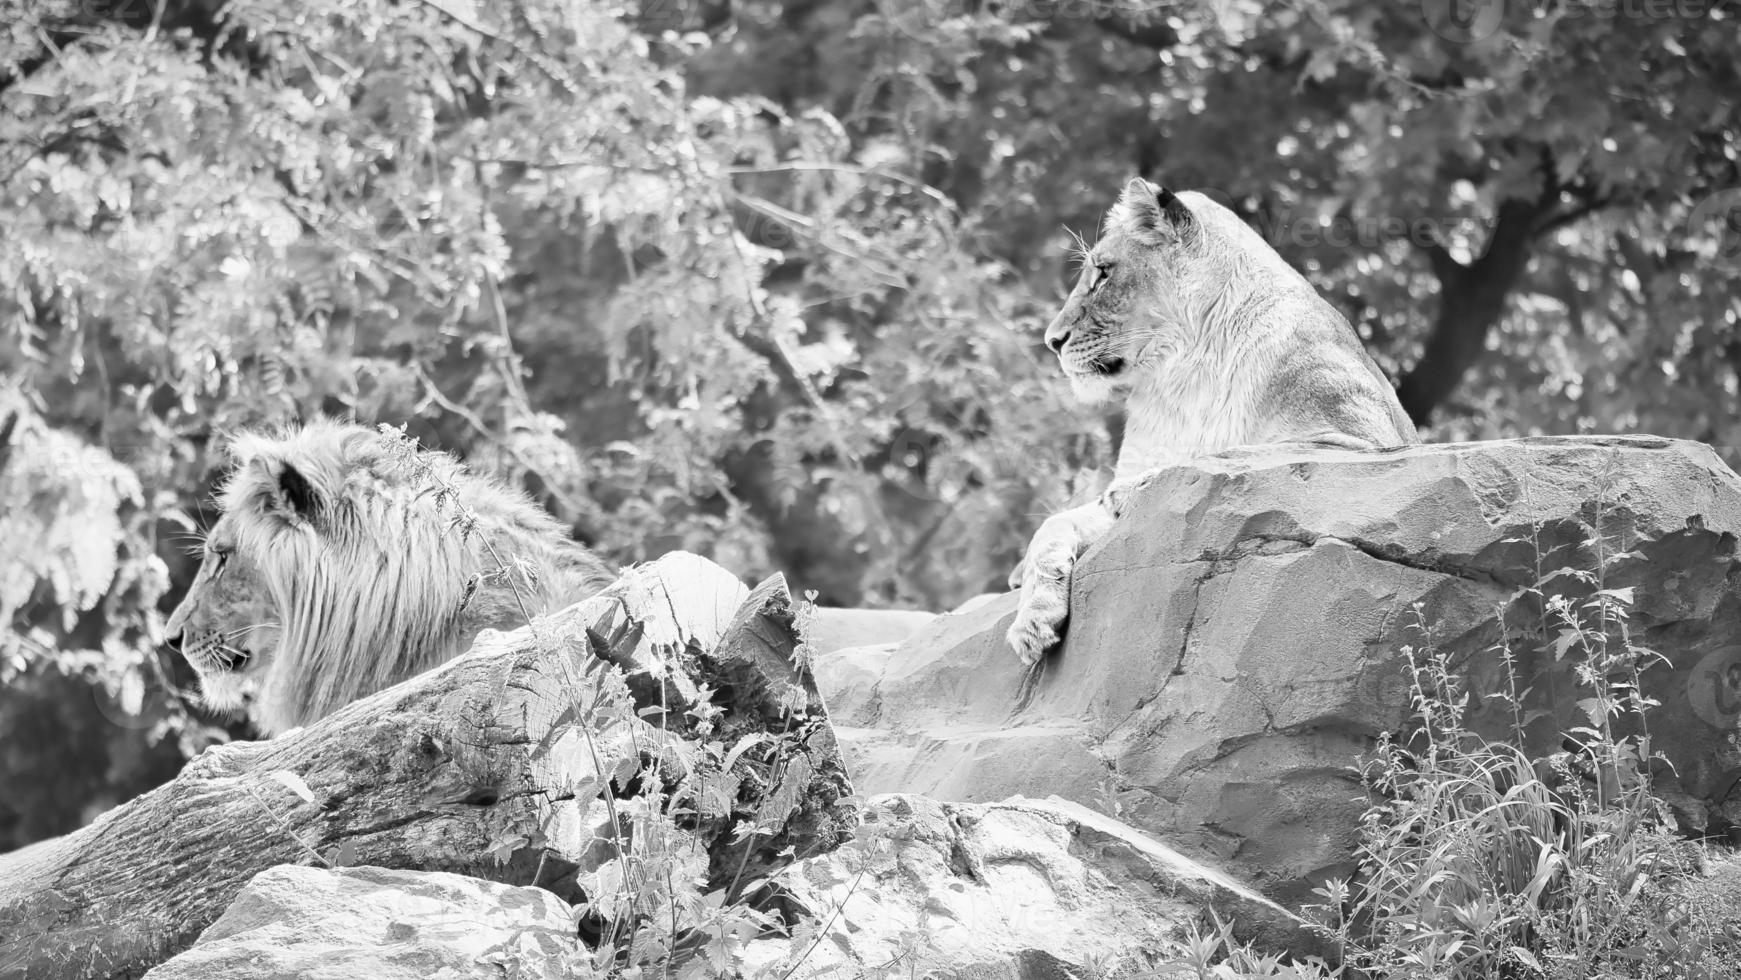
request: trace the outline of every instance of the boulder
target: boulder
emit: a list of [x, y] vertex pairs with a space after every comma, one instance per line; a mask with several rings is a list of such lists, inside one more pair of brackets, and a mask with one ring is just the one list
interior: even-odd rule
[[288, 980], [355, 980], [427, 980], [431, 978], [590, 977], [585, 948], [575, 942], [576, 914], [567, 904], [541, 888], [511, 886], [448, 873], [402, 871], [371, 867], [326, 869], [284, 864], [258, 873], [192, 947], [146, 973], [149, 980]]
[[1299, 919], [1222, 873], [1194, 862], [1129, 826], [1063, 799], [1017, 799], [995, 804], [942, 803], [917, 796], [891, 795], [870, 800], [855, 839], [834, 852], [800, 861], [773, 878], [788, 920], [821, 923], [821, 933], [765, 944], [758, 955], [796, 978], [869, 976], [970, 977], [994, 980], [1143, 975], [1179, 952], [1178, 940], [1213, 913], [1281, 944], [1315, 946]]
[[[898, 794], [869, 800], [855, 838], [837, 850], [805, 858], [774, 874], [753, 898], [794, 927], [791, 936], [725, 944], [731, 952], [692, 950], [673, 965], [684, 976], [707, 955], [707, 974], [808, 978], [893, 975], [1018, 980], [1143, 974], [1181, 955], [1180, 939], [1212, 914], [1299, 950], [1317, 945], [1297, 917], [1223, 874], [1190, 860], [1128, 825], [1068, 801], [1017, 799], [996, 804], [953, 804]], [[328, 869], [283, 864], [257, 874], [191, 948], [146, 973], [148, 980], [283, 980], [526, 977], [590, 977], [597, 973], [593, 952], [578, 939], [579, 911], [541, 888], [511, 886], [452, 874], [363, 867]]]
[[805, 624], [804, 636], [816, 654], [823, 655], [843, 649], [898, 644], [933, 622], [938, 614], [923, 611], [816, 607]]
[[[1644, 692], [1662, 703], [1650, 717], [1653, 745], [1673, 766], [1656, 783], [1688, 822], [1718, 828], [1734, 821], [1741, 760], [1734, 738], [1741, 715], [1740, 479], [1704, 444], [1643, 437], [1569, 437], [1421, 446], [1366, 453], [1273, 446], [1239, 451], [1160, 471], [1135, 492], [1113, 532], [1083, 557], [1072, 582], [1072, 612], [1063, 644], [1030, 680], [1002, 639], [1016, 606], [1013, 594], [977, 603], [939, 619], [898, 646], [845, 650], [818, 659], [818, 675], [860, 792], [907, 792], [963, 802], [1054, 794], [1099, 808], [1254, 882], [1286, 904], [1304, 900], [1317, 880], [1347, 871], [1365, 794], [1352, 768], [1380, 734], [1406, 730], [1411, 715], [1407, 647], [1442, 652], [1472, 689], [1471, 723], [1486, 734], [1507, 736], [1514, 717], [1526, 718], [1526, 747], [1544, 753], [1560, 747], [1563, 731], [1585, 721], [1573, 669], [1585, 650], [1566, 643], [1543, 606], [1541, 592], [1585, 599], [1598, 587], [1629, 607], [1631, 639], [1665, 658], [1644, 672]], [[1484, 697], [1507, 684], [1501, 646], [1509, 646], [1529, 702], [1519, 715]], [[1594, 583], [1554, 572], [1564, 567], [1599, 573]]]

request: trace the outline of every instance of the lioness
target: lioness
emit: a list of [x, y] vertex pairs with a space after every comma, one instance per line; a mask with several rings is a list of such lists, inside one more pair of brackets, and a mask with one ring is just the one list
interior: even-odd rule
[[1417, 433], [1384, 375], [1365, 351], [1352, 326], [1257, 234], [1230, 211], [1198, 192], [1176, 193], [1134, 178], [1106, 217], [1103, 236], [1087, 253], [1082, 272], [1067, 302], [1044, 334], [1080, 400], [1097, 404], [1122, 396], [1126, 413], [1125, 435], [1111, 486], [1096, 502], [1049, 517], [1036, 532], [1010, 584], [1021, 588], [1020, 608], [1006, 638], [1025, 663], [1033, 664], [1056, 642], [1068, 612], [1070, 578], [1077, 559], [1117, 519], [1128, 491], [1150, 472], [1191, 458], [1251, 444], [1302, 443], [1361, 449], [1418, 443]]
[[228, 449], [235, 467], [220, 494], [221, 516], [205, 538], [203, 563], [190, 590], [170, 618], [166, 631], [199, 676], [203, 700], [214, 710], [246, 710], [260, 732], [270, 736], [311, 721], [460, 654], [484, 628], [509, 628], [597, 592], [615, 576], [521, 491], [465, 469], [445, 453], [415, 449], [389, 434], [354, 424], [320, 421], [278, 434], [244, 433]]

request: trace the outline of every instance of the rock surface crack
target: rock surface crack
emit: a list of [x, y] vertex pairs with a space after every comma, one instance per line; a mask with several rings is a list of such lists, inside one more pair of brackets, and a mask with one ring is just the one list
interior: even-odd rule
[[[1246, 536], [1229, 548], [1220, 551], [1208, 550], [1193, 561], [1212, 563], [1217, 566], [1197, 584], [1223, 571], [1222, 565], [1257, 555], [1285, 554], [1314, 547], [1323, 542], [1342, 544], [1376, 560], [1420, 571], [1444, 575], [1484, 585], [1502, 585], [1490, 572], [1460, 566], [1444, 558], [1406, 553], [1395, 547], [1359, 538], [1301, 531], [1296, 533], [1259, 533]], [[1294, 545], [1290, 548], [1278, 548], [1277, 545]]]

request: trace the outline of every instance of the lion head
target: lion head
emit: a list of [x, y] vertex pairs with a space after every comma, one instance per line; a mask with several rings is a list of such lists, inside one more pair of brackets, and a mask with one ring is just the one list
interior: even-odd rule
[[1130, 389], [1152, 364], [1193, 344], [1192, 325], [1214, 320], [1207, 307], [1237, 299], [1248, 291], [1240, 287], [1241, 277], [1285, 278], [1293, 288], [1304, 283], [1238, 216], [1200, 192], [1175, 193], [1139, 178], [1131, 181], [1108, 214], [1100, 240], [1081, 251], [1083, 269], [1065, 305], [1046, 330], [1046, 343], [1057, 355], [1077, 397], [1089, 402], [1102, 402]]
[[228, 448], [233, 470], [219, 493], [220, 517], [205, 538], [203, 560], [195, 581], [166, 628], [199, 677], [204, 702], [218, 711], [246, 710], [257, 727], [268, 736], [295, 727], [454, 657], [484, 628], [507, 628], [598, 591], [613, 577], [598, 559], [568, 539], [554, 520], [519, 491], [466, 470], [445, 453], [414, 449], [398, 436], [352, 424], [322, 421], [275, 435], [243, 433]]

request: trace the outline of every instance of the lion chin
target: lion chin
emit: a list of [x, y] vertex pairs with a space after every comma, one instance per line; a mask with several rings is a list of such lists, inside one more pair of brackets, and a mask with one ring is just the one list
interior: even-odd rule
[[258, 683], [252, 673], [222, 672], [218, 673], [201, 673], [200, 678], [200, 702], [211, 712], [223, 714], [235, 714], [248, 711], [258, 694]]

